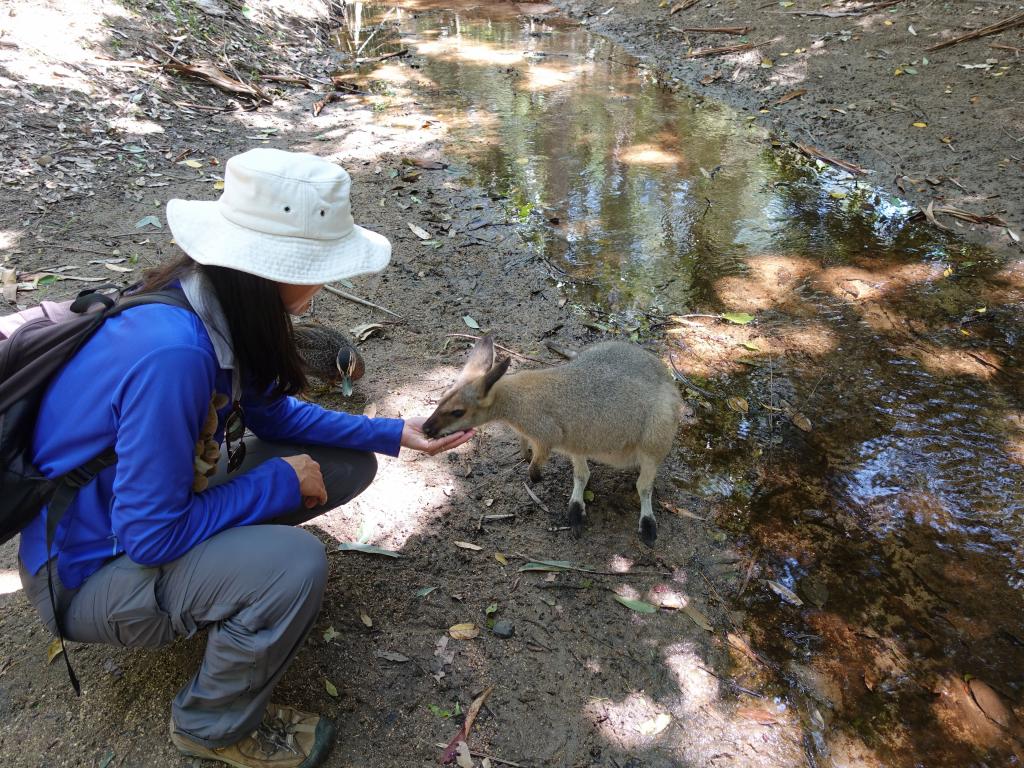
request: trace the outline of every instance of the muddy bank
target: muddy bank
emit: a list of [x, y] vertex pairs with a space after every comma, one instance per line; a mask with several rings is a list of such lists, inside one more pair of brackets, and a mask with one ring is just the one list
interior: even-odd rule
[[[870, 171], [867, 182], [922, 207], [949, 205], [981, 215], [996, 214], [1019, 236], [1024, 225], [1024, 83], [1021, 54], [1024, 44], [1020, 27], [931, 52], [926, 48], [1020, 14], [1017, 4], [1000, 2], [971, 6], [903, 2], [830, 4], [733, 2], [707, 3], [603, 2], [597, 0], [561, 0], [555, 4], [594, 31], [610, 37], [654, 67], [668, 83], [681, 85], [698, 97], [729, 103], [783, 144], [797, 142], [818, 147], [831, 156]], [[1018, 253], [1019, 244], [1003, 227], [965, 224], [940, 216], [941, 223], [977, 242]], [[694, 53], [750, 42], [758, 48], [724, 55], [686, 58]], [[673, 7], [690, 6], [672, 14]]]

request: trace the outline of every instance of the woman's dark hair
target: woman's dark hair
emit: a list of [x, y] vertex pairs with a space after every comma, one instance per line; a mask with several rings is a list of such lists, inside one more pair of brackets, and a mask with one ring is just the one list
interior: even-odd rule
[[141, 291], [158, 291], [192, 271], [201, 271], [209, 280], [218, 299], [228, 324], [237, 364], [247, 385], [272, 395], [294, 395], [304, 390], [307, 385], [302, 363], [294, 343], [292, 323], [280, 297], [277, 282], [226, 267], [200, 265], [186, 255], [146, 272]]

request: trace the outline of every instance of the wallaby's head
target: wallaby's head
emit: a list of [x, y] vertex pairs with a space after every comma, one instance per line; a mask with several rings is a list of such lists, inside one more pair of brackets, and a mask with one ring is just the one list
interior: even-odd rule
[[452, 387], [445, 392], [433, 413], [423, 425], [423, 431], [431, 439], [471, 428], [489, 421], [489, 410], [493, 400], [492, 387], [506, 371], [510, 362], [509, 357], [496, 362], [492, 336], [484, 336], [472, 348], [469, 358]]

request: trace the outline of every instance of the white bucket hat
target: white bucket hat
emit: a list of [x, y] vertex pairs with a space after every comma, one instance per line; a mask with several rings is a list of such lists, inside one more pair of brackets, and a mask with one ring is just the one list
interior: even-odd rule
[[283, 283], [313, 286], [383, 269], [390, 261], [391, 245], [386, 237], [353, 224], [350, 205], [351, 177], [341, 167], [312, 155], [259, 147], [232, 157], [226, 162], [224, 192], [218, 201], [170, 200], [167, 205], [167, 222], [176, 243], [199, 264], [228, 267]]

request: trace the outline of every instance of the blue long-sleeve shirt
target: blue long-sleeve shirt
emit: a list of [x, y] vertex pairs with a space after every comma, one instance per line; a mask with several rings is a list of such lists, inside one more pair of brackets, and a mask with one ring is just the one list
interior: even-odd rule
[[[142, 565], [154, 566], [173, 561], [199, 543], [227, 528], [267, 521], [297, 508], [301, 502], [297, 475], [283, 459], [275, 458], [202, 493], [192, 493], [194, 447], [214, 392], [231, 393], [231, 371], [220, 368], [206, 328], [196, 314], [182, 308], [155, 304], [132, 308], [108, 320], [52, 380], [44, 394], [34, 436], [33, 462], [48, 478], [62, 475], [113, 445], [119, 460], [82, 488], [57, 528], [52, 555], [57, 555], [59, 577], [67, 588], [77, 588], [109, 559], [124, 553]], [[403, 420], [372, 418], [326, 410], [290, 397], [268, 398], [243, 386], [241, 400], [248, 428], [262, 440], [325, 445], [398, 455]], [[28, 571], [35, 573], [46, 563], [45, 509], [22, 533], [19, 554]], [[220, 412], [221, 425], [231, 405]]]

